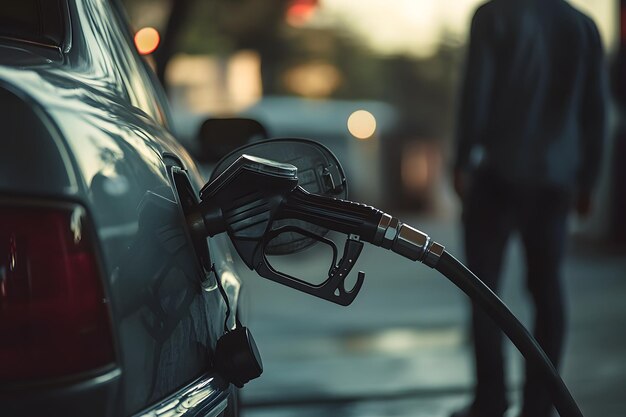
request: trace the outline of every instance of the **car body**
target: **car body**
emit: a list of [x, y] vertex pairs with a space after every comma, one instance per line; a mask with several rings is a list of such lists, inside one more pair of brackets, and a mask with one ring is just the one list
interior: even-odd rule
[[23, 0], [0, 7], [0, 70], [0, 310], [0, 414], [7, 417], [40, 415], [57, 416], [219, 416], [236, 414], [233, 387], [216, 372], [212, 352], [220, 336], [236, 322], [218, 288], [220, 283], [228, 296], [230, 310], [236, 312], [241, 288], [226, 241], [218, 239], [196, 243], [188, 235], [184, 218], [185, 204], [192, 204], [204, 182], [193, 160], [170, 133], [167, 104], [147, 65], [136, 52], [121, 6], [113, 0]]

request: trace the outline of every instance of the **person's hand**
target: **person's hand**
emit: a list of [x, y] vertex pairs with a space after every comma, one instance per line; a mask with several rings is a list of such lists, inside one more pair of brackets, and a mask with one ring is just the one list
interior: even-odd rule
[[592, 200], [590, 192], [580, 192], [577, 197], [576, 202], [576, 211], [577, 215], [581, 218], [587, 218], [591, 214], [592, 208]]
[[460, 169], [456, 169], [454, 172], [453, 183], [454, 189], [458, 197], [463, 200], [465, 196], [467, 185], [467, 174]]

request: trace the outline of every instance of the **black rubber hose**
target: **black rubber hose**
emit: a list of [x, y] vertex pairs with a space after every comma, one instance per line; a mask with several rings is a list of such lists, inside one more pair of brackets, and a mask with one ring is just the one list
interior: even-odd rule
[[549, 382], [553, 402], [561, 417], [583, 417], [581, 411], [558, 373], [548, 357], [535, 339], [506, 306], [481, 280], [459, 261], [450, 254], [444, 251], [435, 268], [466, 294], [489, 315], [508, 337], [527, 360], [536, 363], [544, 372], [546, 378]]

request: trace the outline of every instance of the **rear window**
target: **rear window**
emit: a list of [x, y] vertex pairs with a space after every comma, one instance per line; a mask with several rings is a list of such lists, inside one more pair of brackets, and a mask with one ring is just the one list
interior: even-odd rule
[[63, 0], [9, 0], [11, 1], [0, 1], [0, 38], [5, 38], [37, 43], [57, 47], [62, 47], [64, 42], [65, 34], [64, 9], [65, 5]]

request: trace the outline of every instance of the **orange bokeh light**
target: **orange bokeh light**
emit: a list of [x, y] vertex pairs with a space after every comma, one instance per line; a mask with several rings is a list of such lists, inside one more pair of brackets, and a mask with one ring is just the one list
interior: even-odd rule
[[289, 24], [293, 26], [301, 26], [311, 19], [315, 12], [317, 7], [317, 0], [293, 0], [287, 9], [286, 15], [286, 19]]
[[160, 37], [159, 33], [155, 28], [151, 27], [145, 27], [136, 32], [134, 39], [135, 45], [138, 51], [142, 55], [146, 55], [150, 54], [156, 50], [160, 42]]

